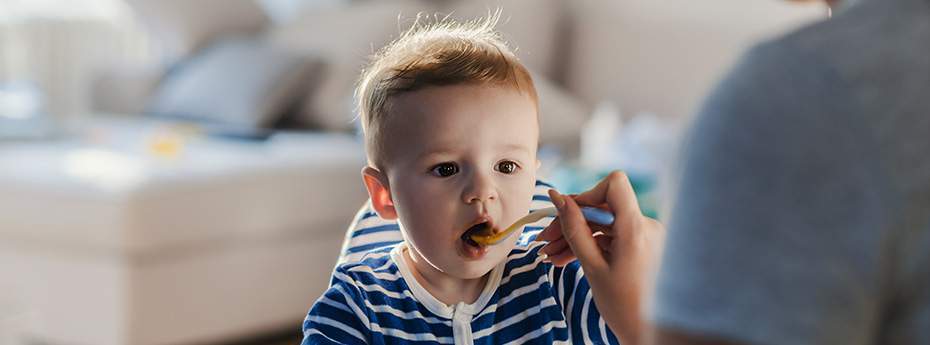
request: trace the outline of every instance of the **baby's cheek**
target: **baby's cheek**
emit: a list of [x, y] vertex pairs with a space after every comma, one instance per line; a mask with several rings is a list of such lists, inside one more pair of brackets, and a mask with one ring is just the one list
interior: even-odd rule
[[535, 180], [533, 180], [533, 183], [529, 185], [522, 184], [514, 189], [512, 192], [515, 197], [511, 200], [513, 208], [520, 210], [520, 215], [518, 216], [523, 216], [528, 209], [532, 202], [533, 193], [535, 189]]

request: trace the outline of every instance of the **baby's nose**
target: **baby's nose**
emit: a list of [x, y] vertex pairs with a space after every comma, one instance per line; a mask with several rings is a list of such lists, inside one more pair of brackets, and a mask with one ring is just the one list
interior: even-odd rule
[[490, 178], [478, 176], [474, 179], [463, 195], [463, 201], [468, 204], [477, 203], [481, 203], [498, 199], [498, 195], [493, 183]]

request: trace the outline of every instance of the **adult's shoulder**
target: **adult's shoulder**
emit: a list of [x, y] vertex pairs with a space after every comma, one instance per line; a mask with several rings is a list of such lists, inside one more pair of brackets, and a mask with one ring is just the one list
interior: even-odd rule
[[[779, 59], [801, 59], [805, 66], [792, 66], [797, 73], [806, 73], [821, 71], [829, 71], [852, 85], [858, 85], [893, 80], [897, 77], [907, 77], [918, 66], [927, 66], [926, 51], [924, 42], [930, 41], [930, 26], [925, 24], [930, 21], [930, 7], [925, 0], [872, 0], [849, 1], [850, 5], [835, 11], [834, 16], [806, 26], [757, 46], [751, 51], [759, 61], [768, 64], [779, 64]], [[782, 65], [782, 72], [793, 73]]]
[[[844, 124], [843, 128], [855, 131], [868, 146], [881, 141], [882, 133], [874, 128], [882, 121], [888, 122], [888, 116], [874, 116], [913, 102], [925, 88], [924, 71], [930, 70], [930, 47], [923, 42], [930, 42], [930, 5], [924, 0], [863, 1], [837, 11], [834, 17], [806, 26], [787, 34], [755, 45], [745, 53], [706, 99], [698, 113], [694, 140], [706, 140], [708, 136], [723, 135], [725, 139], [721, 145], [734, 149], [746, 144], [749, 152], [755, 152], [759, 143], [770, 143], [758, 138], [768, 133], [792, 133], [793, 139], [830, 146], [836, 142], [824, 141], [824, 129]], [[881, 152], [871, 152], [872, 156], [882, 156]]]
[[[707, 134], [722, 135], [729, 139], [754, 143], [759, 142], [753, 132], [770, 132], [778, 128], [788, 132], [795, 127], [809, 128], [821, 126], [809, 122], [826, 122], [837, 121], [831, 117], [839, 116], [858, 106], [858, 99], [850, 71], [854, 62], [845, 57], [841, 49], [832, 49], [838, 42], [831, 38], [841, 34], [833, 22], [821, 22], [800, 29], [794, 32], [750, 46], [737, 61], [706, 98], [697, 113], [696, 124], [692, 129], [698, 137], [694, 140], [705, 140]], [[821, 45], [822, 41], [829, 41], [831, 45]], [[741, 128], [741, 133], [732, 130]]]

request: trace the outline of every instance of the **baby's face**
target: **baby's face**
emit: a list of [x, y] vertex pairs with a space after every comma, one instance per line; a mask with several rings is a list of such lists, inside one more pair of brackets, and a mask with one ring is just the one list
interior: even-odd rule
[[417, 269], [436, 270], [460, 279], [471, 279], [483, 276], [506, 257], [518, 238], [515, 234], [499, 244], [488, 247], [474, 247], [461, 238], [470, 227], [486, 222], [498, 229], [505, 228], [527, 213], [533, 193], [538, 163], [536, 154], [539, 134], [536, 105], [531, 98], [513, 89], [486, 85], [454, 85], [428, 88], [403, 94], [393, 99], [385, 132], [390, 133], [386, 143], [386, 172], [393, 202], [412, 254], [418, 256]]

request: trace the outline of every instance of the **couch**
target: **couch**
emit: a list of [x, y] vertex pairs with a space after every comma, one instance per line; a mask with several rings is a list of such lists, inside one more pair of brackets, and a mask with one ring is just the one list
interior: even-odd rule
[[[154, 120], [111, 117], [94, 120], [72, 130], [74, 134], [52, 141], [25, 141], [0, 145], [0, 244], [0, 339], [22, 339], [30, 343], [115, 345], [124, 344], [183, 344], [227, 341], [289, 328], [295, 335], [307, 306], [325, 289], [346, 225], [366, 195], [357, 175], [364, 161], [360, 144], [351, 136], [332, 133], [282, 132], [262, 141], [189, 133], [187, 125]], [[4, 325], [6, 319], [19, 320], [15, 326]]]

